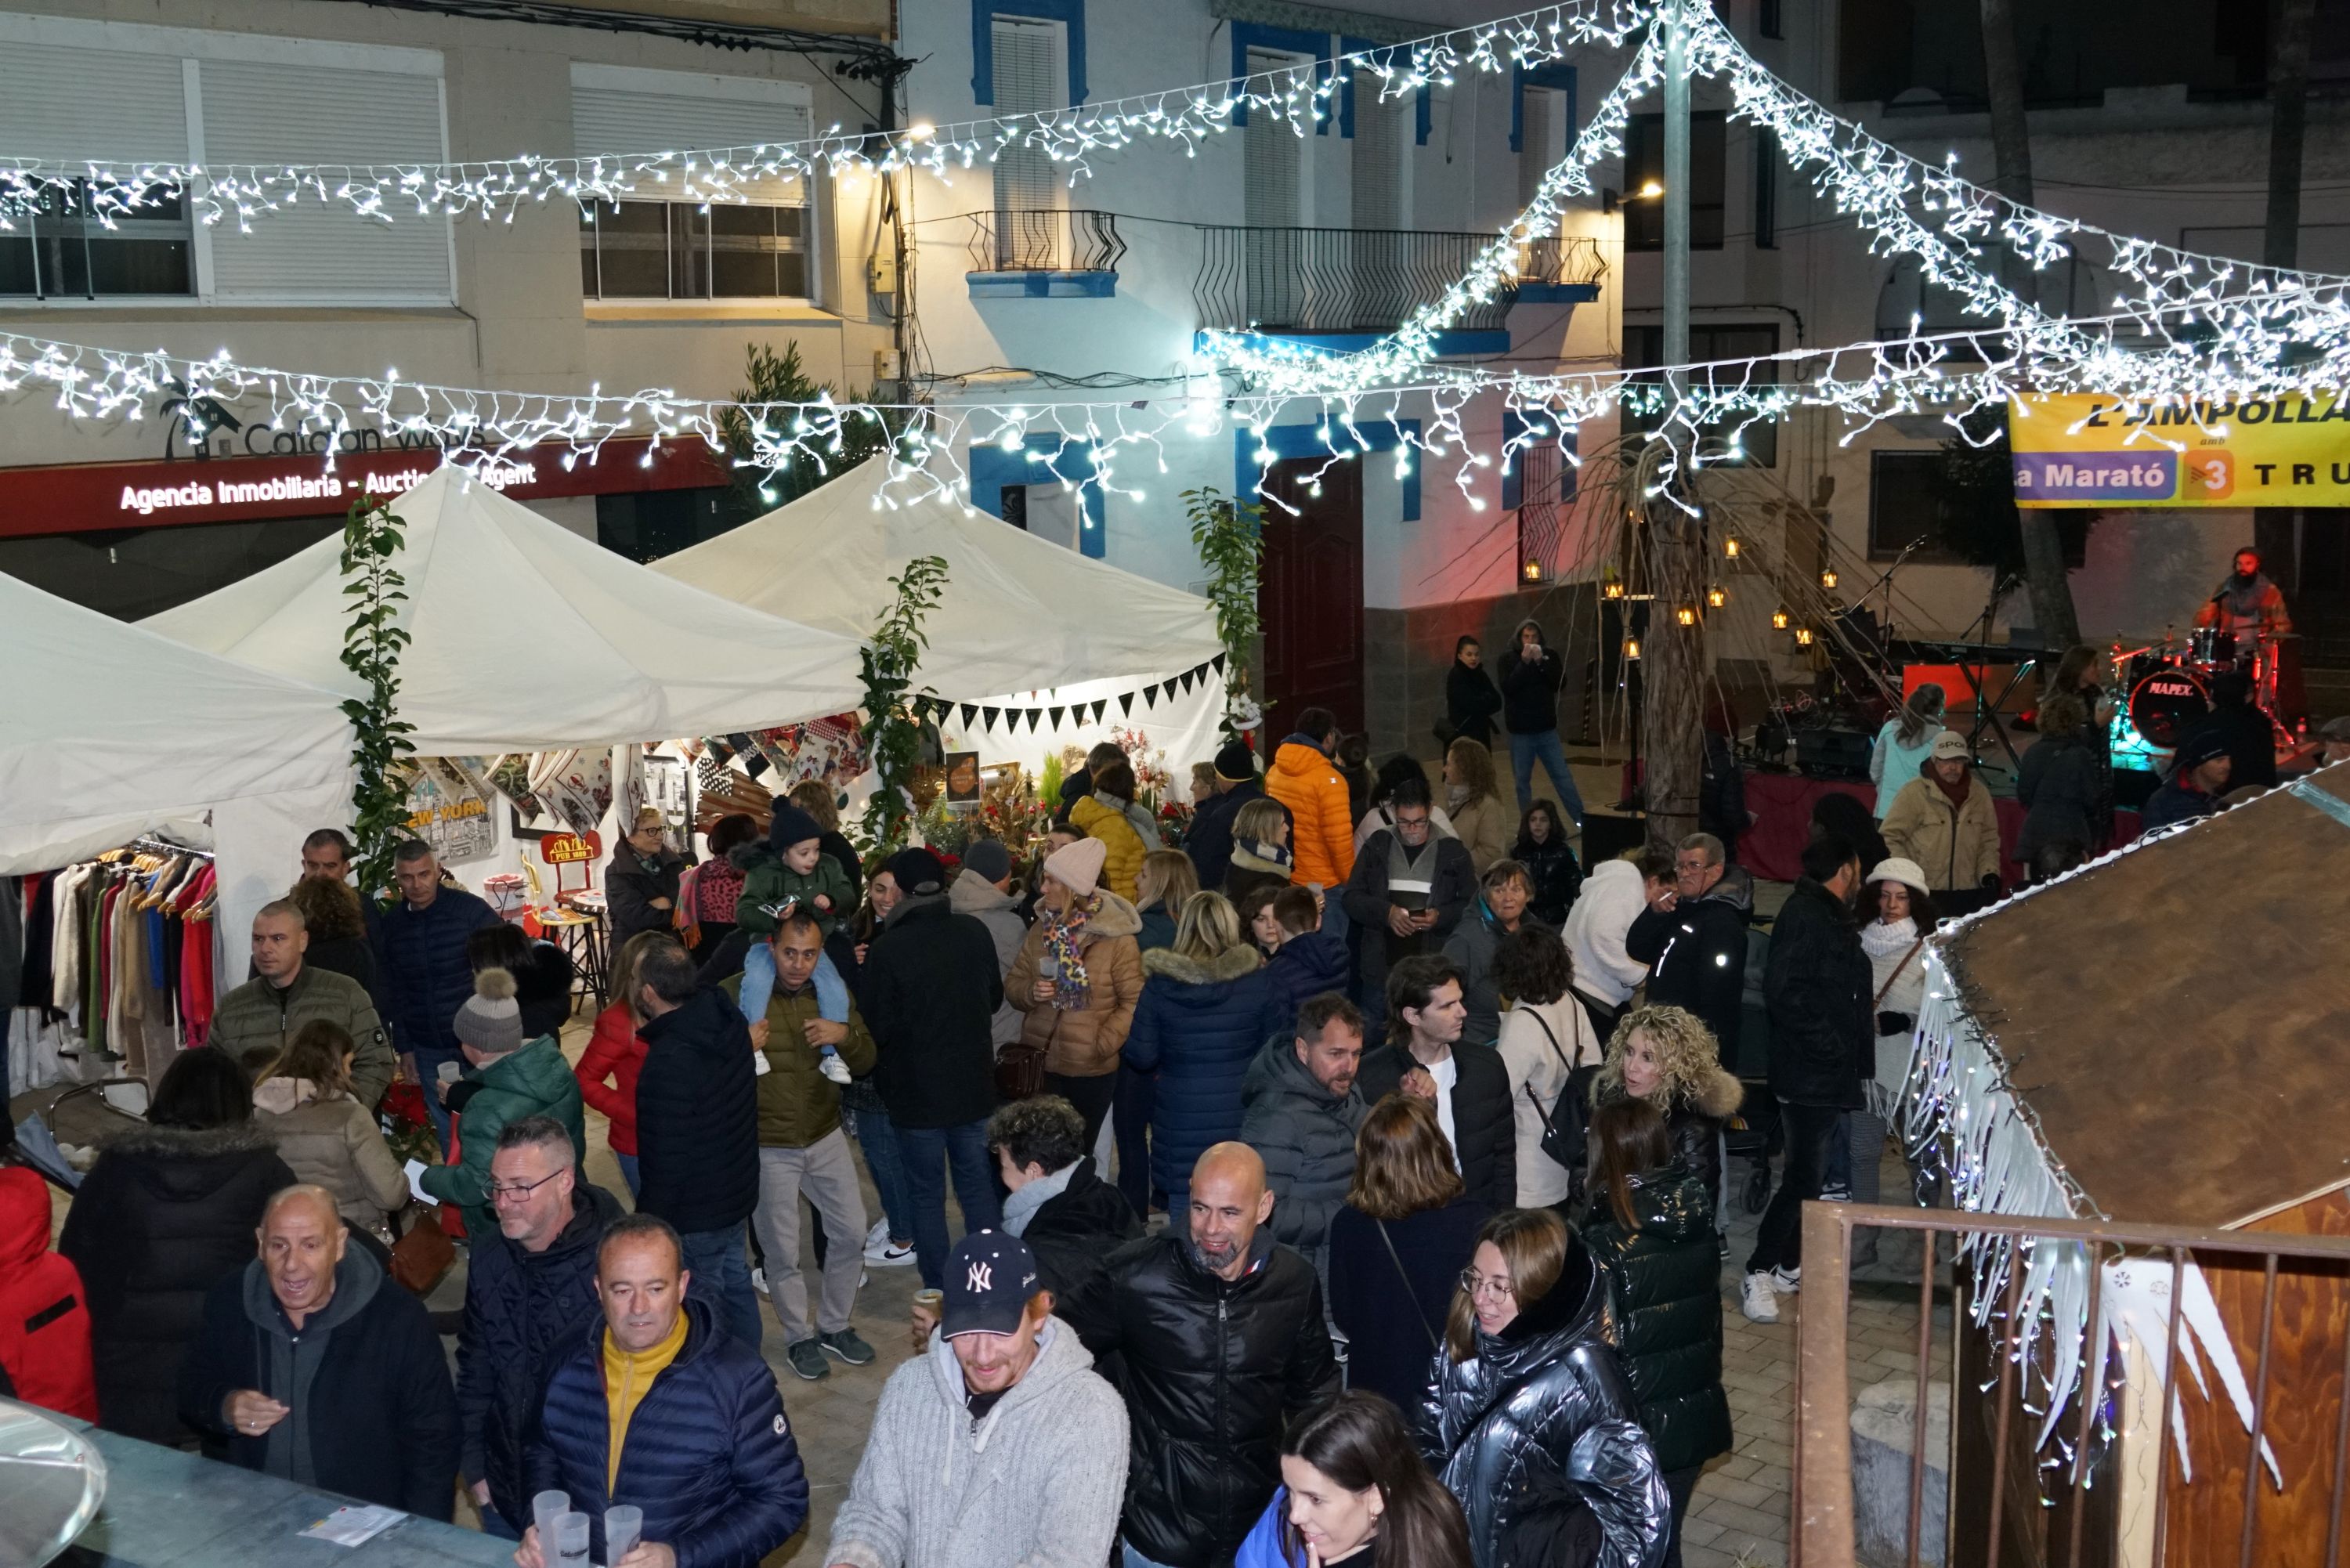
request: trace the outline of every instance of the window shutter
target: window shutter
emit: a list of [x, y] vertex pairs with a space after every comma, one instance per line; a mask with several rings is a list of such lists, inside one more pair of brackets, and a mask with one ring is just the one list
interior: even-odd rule
[[175, 56], [88, 50], [12, 42], [0, 47], [0, 146], [15, 156], [70, 161], [184, 161], [188, 155], [187, 120], [181, 60]]
[[[1032, 113], [1060, 107], [1058, 57], [1061, 43], [1060, 28], [1049, 23], [999, 16], [991, 22], [994, 109], [999, 115]], [[1057, 205], [1061, 183], [1049, 153], [1015, 144], [997, 152], [993, 167], [994, 208], [1000, 213], [1047, 211]], [[1011, 229], [999, 225], [1000, 244], [1010, 242]]]
[[1521, 208], [1531, 203], [1544, 175], [1561, 159], [1559, 118], [1559, 94], [1548, 88], [1523, 87], [1519, 165], [1518, 199]]
[[[212, 163], [324, 162], [432, 162], [444, 158], [439, 78], [421, 75], [206, 58], [199, 66], [206, 158]], [[240, 233], [232, 216], [212, 228], [212, 295], [221, 299], [364, 300], [447, 304], [453, 298], [448, 218], [418, 216], [411, 208], [394, 207], [390, 223], [357, 217], [346, 204], [305, 191], [296, 202], [254, 223], [252, 234]]]
[[[618, 87], [575, 73], [572, 97], [575, 153], [582, 157], [649, 154], [674, 151], [742, 147], [804, 140], [814, 135], [811, 110], [804, 105], [758, 98], [698, 95], [682, 88], [673, 92]], [[808, 202], [805, 180], [775, 176], [741, 182], [751, 199], [764, 205], [805, 206]], [[675, 188], [640, 180], [639, 200], [665, 200]]]
[[[1299, 223], [1299, 167], [1301, 141], [1292, 123], [1268, 113], [1252, 113], [1243, 132], [1245, 140], [1244, 211], [1246, 223], [1253, 227], [1292, 227]], [[1297, 63], [1291, 56], [1250, 49], [1246, 67], [1251, 74], [1285, 72]]]
[[1382, 102], [1378, 97], [1382, 80], [1376, 72], [1357, 72], [1354, 79], [1353, 226], [1360, 230], [1399, 230], [1404, 228], [1401, 209], [1401, 112], [1410, 101], [1408, 98]]

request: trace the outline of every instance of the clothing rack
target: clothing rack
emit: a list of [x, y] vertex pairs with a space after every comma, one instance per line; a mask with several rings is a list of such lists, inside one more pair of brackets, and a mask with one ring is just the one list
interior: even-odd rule
[[214, 852], [184, 845], [155, 836], [142, 835], [135, 837], [120, 847], [124, 851], [190, 856], [209, 861], [214, 859]]

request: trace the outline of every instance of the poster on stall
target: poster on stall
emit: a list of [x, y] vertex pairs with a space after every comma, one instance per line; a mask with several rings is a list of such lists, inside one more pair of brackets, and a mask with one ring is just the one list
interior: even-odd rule
[[613, 805], [614, 784], [611, 747], [566, 750], [538, 753], [531, 768], [528, 785], [544, 811], [576, 833], [584, 835], [596, 829]]
[[432, 846], [442, 865], [459, 865], [484, 858], [494, 851], [496, 837], [495, 822], [489, 810], [489, 797], [468, 782], [467, 775], [446, 758], [417, 758], [408, 789], [409, 826], [413, 835]]
[[2068, 395], [2012, 400], [2008, 411], [2016, 504], [2031, 508], [2350, 506], [2350, 399], [2320, 393], [2257, 400], [2163, 403], [2095, 395]]

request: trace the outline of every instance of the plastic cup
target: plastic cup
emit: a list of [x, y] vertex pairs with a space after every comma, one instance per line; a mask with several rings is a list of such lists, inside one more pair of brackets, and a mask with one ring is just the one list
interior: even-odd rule
[[636, 1547], [641, 1537], [643, 1515], [641, 1508], [627, 1505], [613, 1505], [605, 1511], [605, 1528], [608, 1568], [614, 1568]]
[[590, 1521], [587, 1513], [567, 1511], [556, 1517], [556, 1563], [559, 1568], [588, 1568]]
[[567, 1490], [550, 1490], [535, 1494], [532, 1500], [533, 1521], [536, 1528], [543, 1552], [551, 1551], [554, 1539], [556, 1521], [570, 1511], [570, 1501]]
[[445, 1061], [439, 1064], [436, 1070], [438, 1081], [443, 1085], [452, 1085], [462, 1077], [464, 1064], [456, 1061]]

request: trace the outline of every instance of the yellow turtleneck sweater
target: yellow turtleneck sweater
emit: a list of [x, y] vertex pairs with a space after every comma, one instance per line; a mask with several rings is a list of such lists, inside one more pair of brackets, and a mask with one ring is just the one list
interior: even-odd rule
[[608, 1327], [604, 1336], [602, 1363], [608, 1417], [607, 1497], [610, 1501], [631, 1417], [662, 1370], [673, 1362], [684, 1345], [688, 1327], [686, 1314], [681, 1310], [669, 1334], [646, 1351], [631, 1353], [616, 1345]]

